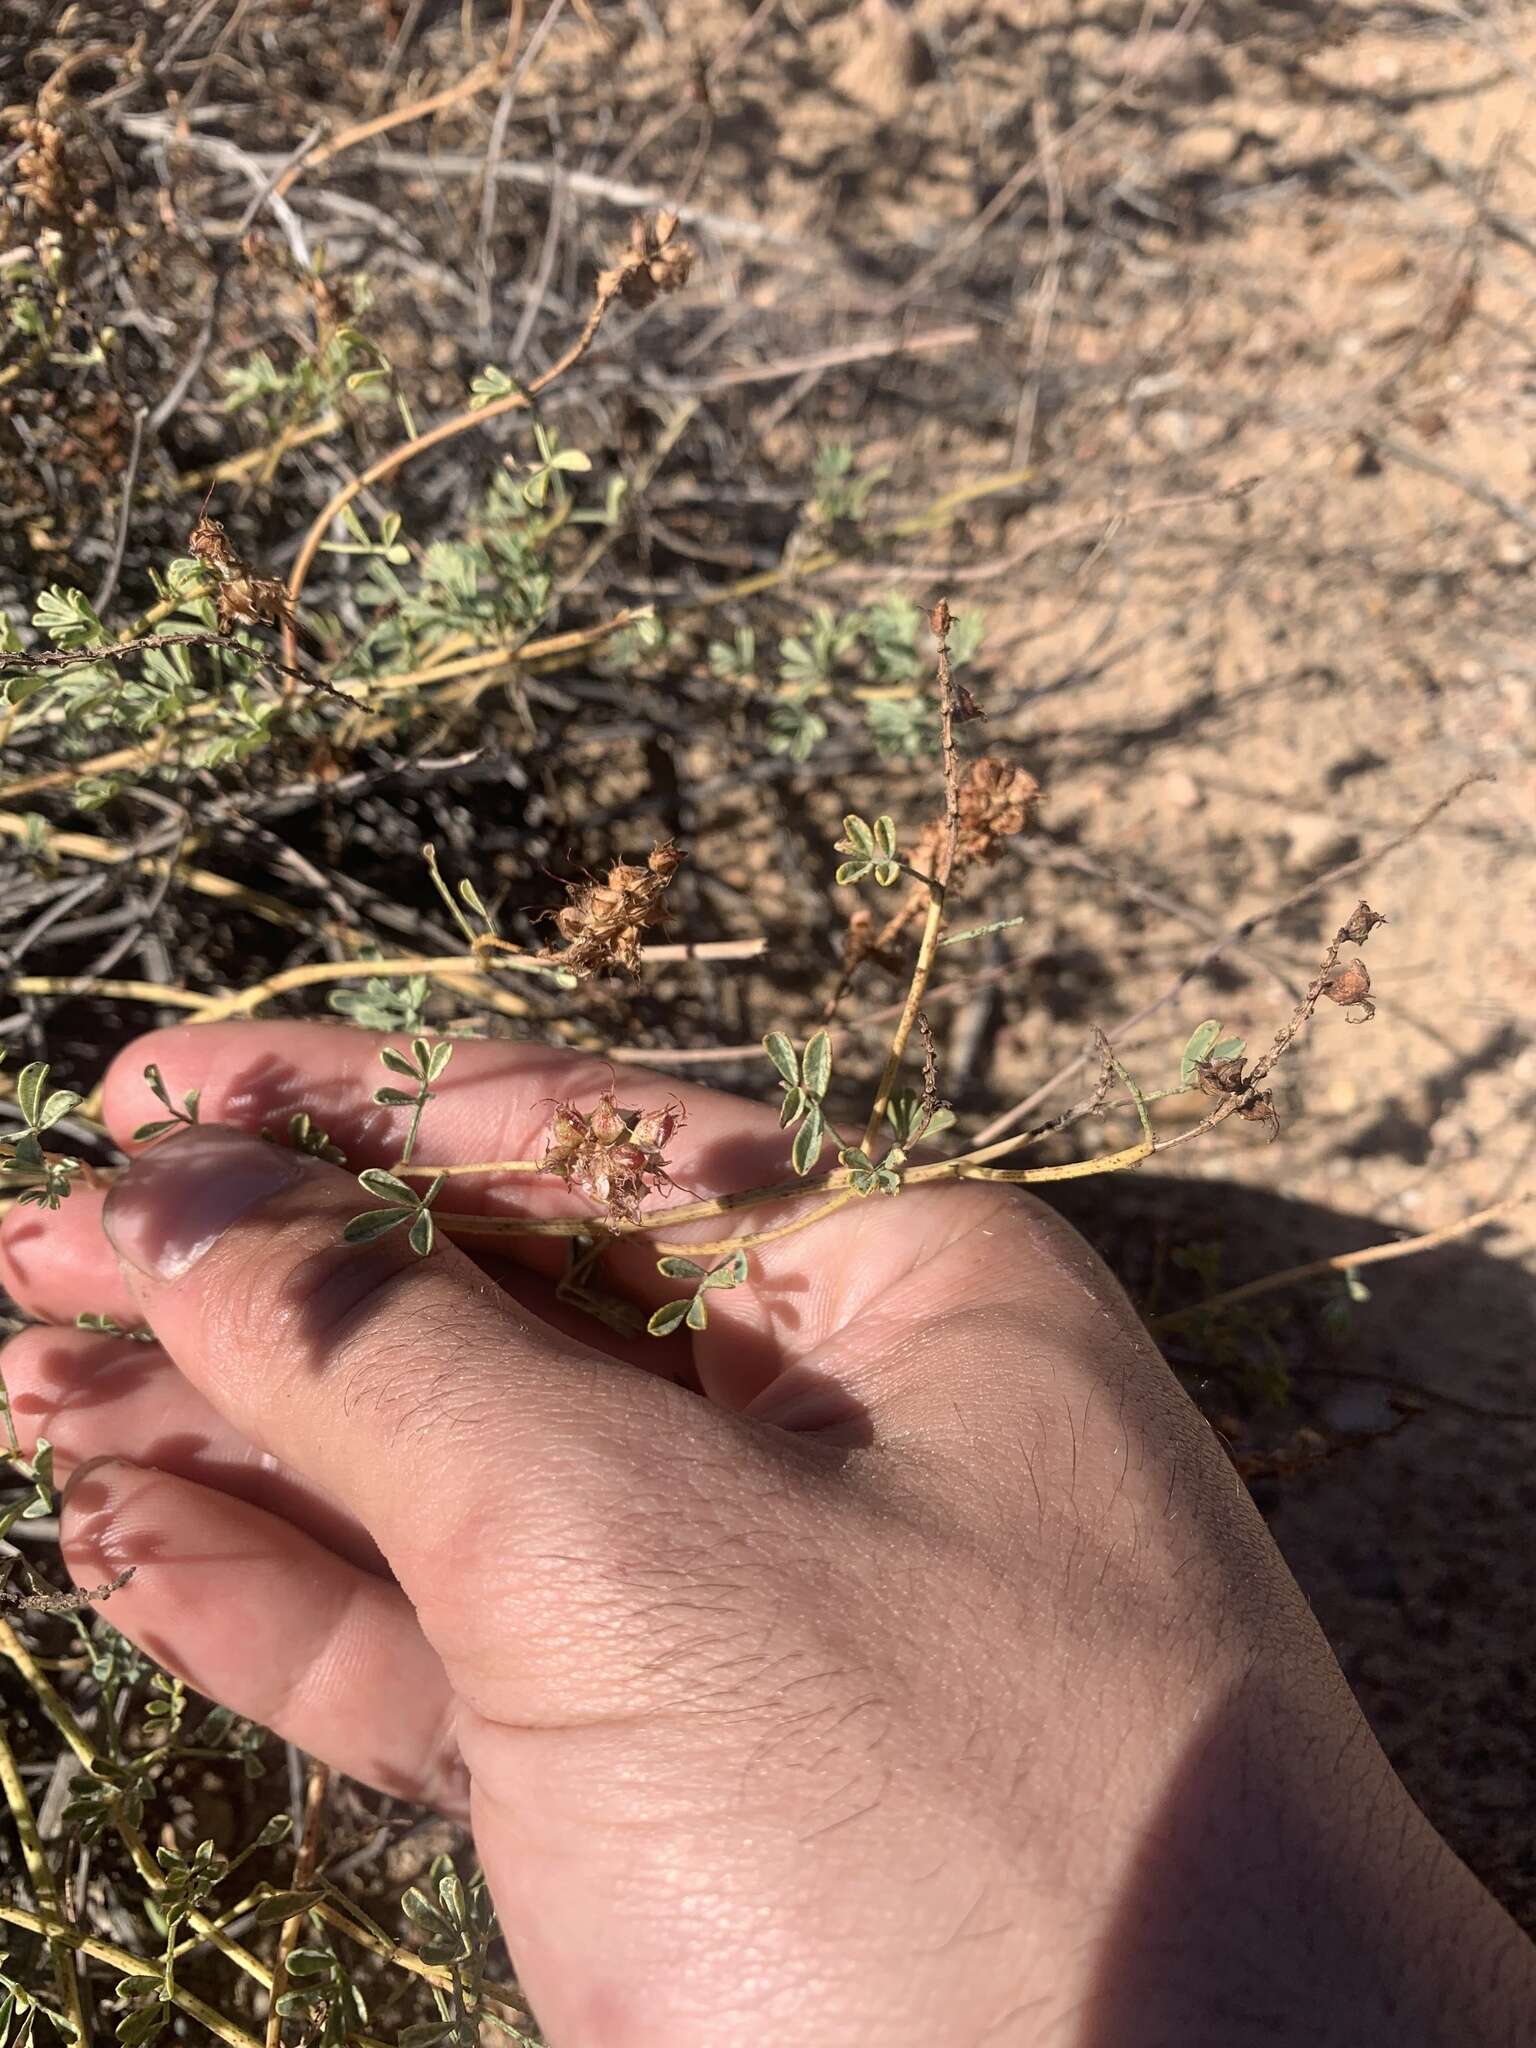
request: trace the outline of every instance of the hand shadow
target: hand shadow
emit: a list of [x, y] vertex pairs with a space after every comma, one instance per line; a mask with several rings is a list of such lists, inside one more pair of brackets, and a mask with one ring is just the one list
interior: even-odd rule
[[[1244, 1417], [1244, 1450], [1292, 1444], [1300, 1428], [1318, 1431], [1324, 1454], [1251, 1483], [1274, 1536], [1315, 1612], [1375, 1734], [1419, 1805], [1461, 1858], [1528, 1929], [1536, 1927], [1536, 1854], [1531, 1850], [1531, 1758], [1536, 1755], [1536, 1690], [1528, 1682], [1528, 1647], [1536, 1635], [1536, 1582], [1529, 1565], [1536, 1443], [1536, 1285], [1511, 1241], [1494, 1230], [1361, 1272], [1370, 1298], [1352, 1304], [1347, 1336], [1331, 1334], [1325, 1304], [1347, 1300], [1341, 1273], [1249, 1301], [1246, 1324], [1224, 1323], [1237, 1368], [1285, 1366], [1291, 1392], [1281, 1407], [1254, 1406], [1189, 1323], [1161, 1338], [1163, 1349], [1208, 1415]], [[1206, 1291], [1171, 1253], [1203, 1244], [1220, 1247], [1218, 1289], [1409, 1233], [1355, 1215], [1233, 1184], [1125, 1175], [1053, 1187], [1051, 1201], [1096, 1245], [1145, 1314], [1180, 1307]], [[1211, 1776], [1236, 1767], [1217, 1734], [1202, 1768], [1192, 1766], [1176, 1799], [1212, 1804]], [[1242, 1853], [1216, 1826], [1201, 1833], [1191, 1812], [1168, 1814], [1169, 1827], [1213, 1857]], [[1219, 1896], [1219, 1871], [1209, 1871], [1209, 1896]], [[1305, 1826], [1304, 1799], [1290, 1819]], [[1106, 2023], [1105, 2048], [1121, 2037]]]

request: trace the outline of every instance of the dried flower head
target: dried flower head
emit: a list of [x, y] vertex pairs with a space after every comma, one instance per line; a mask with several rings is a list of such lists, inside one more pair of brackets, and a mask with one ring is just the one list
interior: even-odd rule
[[597, 289], [600, 303], [621, 296], [627, 304], [643, 309], [659, 297], [683, 288], [690, 274], [695, 253], [691, 244], [677, 237], [678, 215], [666, 208], [653, 216], [639, 216], [632, 222], [629, 246], [618, 262], [600, 276]]
[[1375, 912], [1367, 902], [1362, 901], [1342, 928], [1342, 934], [1344, 938], [1357, 944], [1364, 943], [1375, 928], [1387, 922], [1384, 916]]
[[672, 1187], [664, 1150], [685, 1118], [682, 1106], [672, 1101], [660, 1109], [638, 1114], [621, 1111], [611, 1088], [601, 1095], [591, 1113], [586, 1116], [571, 1103], [556, 1103], [551, 1119], [542, 1163], [560, 1176], [569, 1191], [583, 1195], [606, 1211], [610, 1220], [635, 1222], [645, 1196]]
[[1237, 1113], [1244, 1120], [1266, 1124], [1270, 1142], [1279, 1136], [1281, 1124], [1271, 1091], [1259, 1090], [1252, 1092], [1246, 1100], [1240, 1104]]
[[228, 632], [236, 624], [282, 624], [290, 614], [287, 593], [281, 579], [258, 576], [231, 543], [222, 522], [203, 512], [193, 526], [187, 543], [191, 554], [214, 580], [219, 629]]
[[1339, 962], [1330, 969], [1323, 981], [1322, 994], [1341, 1007], [1360, 1006], [1363, 1014], [1357, 1021], [1368, 1021], [1375, 1013], [1375, 1006], [1370, 998], [1371, 980], [1363, 961], [1356, 958], [1349, 962]]
[[100, 215], [90, 195], [78, 152], [59, 123], [36, 114], [20, 113], [9, 124], [21, 147], [15, 164], [14, 191], [35, 217], [57, 228], [82, 230], [95, 225]]
[[[953, 875], [971, 866], [992, 864], [999, 857], [1003, 840], [1024, 831], [1041, 792], [1038, 782], [1025, 768], [984, 755], [970, 763], [961, 778], [959, 790], [959, 829]], [[923, 872], [933, 872], [947, 831], [946, 821], [940, 818], [925, 828], [913, 853], [913, 865]]]
[[1246, 1066], [1245, 1059], [1240, 1055], [1236, 1057], [1217, 1059], [1204, 1059], [1196, 1062], [1194, 1072], [1201, 1091], [1207, 1095], [1220, 1097], [1241, 1094], [1247, 1085], [1244, 1078]]
[[645, 930], [664, 921], [661, 897], [684, 857], [671, 841], [654, 847], [645, 867], [620, 862], [610, 868], [606, 881], [568, 884], [571, 901], [554, 915], [564, 948], [545, 948], [543, 957], [557, 959], [563, 969], [582, 977], [613, 966], [633, 974], [639, 971], [641, 939]]

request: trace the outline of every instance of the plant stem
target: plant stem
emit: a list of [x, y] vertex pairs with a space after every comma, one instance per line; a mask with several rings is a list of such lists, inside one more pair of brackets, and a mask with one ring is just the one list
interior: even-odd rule
[[602, 274], [592, 308], [577, 338], [551, 366], [529, 384], [477, 409], [464, 409], [438, 425], [389, 451], [336, 491], [309, 528], [290, 573], [288, 588], [289, 611], [283, 623], [284, 660], [293, 665], [298, 653], [294, 614], [313, 563], [333, 519], [360, 495], [419, 456], [461, 434], [514, 411], [530, 409], [533, 399], [569, 371], [587, 352], [621, 287], [622, 271], [617, 269]]
[[[7, 1657], [33, 1692], [43, 1710], [87, 1770], [95, 1770], [99, 1754], [60, 1695], [50, 1683], [10, 1623], [0, 1617], [0, 1655]], [[260, 1960], [226, 1935], [220, 1926], [195, 1909], [187, 1917], [199, 1934], [265, 1989], [270, 1991], [271, 1974]], [[164, 1888], [164, 1879], [142, 1836], [114, 1804], [112, 1822], [147, 1887], [156, 1895]]]
[[[0, 1721], [0, 1781], [12, 1815], [37, 1904], [53, 1921], [62, 1922], [64, 1917], [51, 1866], [46, 1855], [16, 1759]], [[87, 2048], [91, 2038], [77, 1973], [66, 1946], [50, 1934], [48, 1943], [61, 2005], [73, 2024], [78, 2048]]]
[[1477, 1211], [1457, 1221], [1412, 1238], [1387, 1241], [1352, 1252], [1319, 1258], [1266, 1275], [1222, 1292], [1197, 1303], [1152, 1317], [1148, 1326], [1155, 1331], [1174, 1328], [1217, 1310], [1333, 1272], [1341, 1272], [1424, 1253], [1506, 1218], [1533, 1197], [1528, 1190]]
[[948, 884], [953, 871], [960, 829], [959, 769], [955, 738], [955, 692], [948, 641], [951, 620], [948, 605], [941, 597], [933, 609], [930, 620], [938, 642], [937, 660], [945, 802], [945, 837], [932, 877], [927, 879], [929, 902], [908, 992], [894, 1032], [882, 1075], [867, 1121], [861, 1149], [871, 1156], [931, 974], [940, 938]]
[[[156, 1961], [86, 1934], [58, 1920], [0, 1902], [0, 1921], [24, 1928], [106, 1964], [125, 1975], [152, 1976], [158, 1974]], [[177, 1985], [172, 1994], [174, 2003], [230, 2048], [264, 2048], [260, 2041], [190, 1992]]]
[[[304, 1818], [292, 1876], [292, 1889], [301, 1891], [308, 1885], [316, 1864], [330, 1780], [329, 1768], [322, 1763], [311, 1760], [306, 1790]], [[272, 1980], [265, 2030], [265, 2048], [280, 2048], [282, 2020], [279, 2003], [288, 1986], [288, 1958], [295, 1945], [305, 1917], [303, 1912], [291, 1916], [282, 1923], [272, 1968]]]

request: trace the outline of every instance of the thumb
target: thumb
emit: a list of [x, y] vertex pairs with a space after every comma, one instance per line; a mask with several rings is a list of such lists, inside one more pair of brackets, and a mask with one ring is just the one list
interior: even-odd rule
[[669, 1424], [654, 1411], [676, 1391], [552, 1331], [493, 1284], [451, 1243], [418, 1258], [402, 1226], [369, 1242], [347, 1243], [344, 1226], [366, 1203], [351, 1177], [333, 1167], [227, 1128], [202, 1126], [171, 1138], [136, 1158], [109, 1195], [102, 1220], [135, 1304], [177, 1366], [246, 1437], [337, 1498], [372, 1534], [444, 1657], [451, 1662], [479, 1597], [506, 1597], [510, 1544], [546, 1555], [576, 1548], [571, 1531], [631, 1480], [640, 1448], [664, 1435]]

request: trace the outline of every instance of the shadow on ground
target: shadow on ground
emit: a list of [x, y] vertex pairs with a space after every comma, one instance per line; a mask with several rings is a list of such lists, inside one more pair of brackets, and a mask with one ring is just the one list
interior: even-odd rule
[[[1530, 1827], [1536, 1703], [1527, 1650], [1536, 1633], [1536, 1582], [1530, 1570], [1529, 1534], [1536, 1505], [1536, 1289], [1495, 1232], [1363, 1273], [1371, 1288], [1342, 1337], [1330, 1331], [1324, 1305], [1342, 1289], [1325, 1281], [1255, 1302], [1249, 1327], [1227, 1332], [1242, 1385], [1211, 1364], [1187, 1326], [1165, 1348], [1208, 1413], [1249, 1415], [1252, 1444], [1282, 1443], [1304, 1425], [1345, 1441], [1333, 1455], [1299, 1473], [1256, 1480], [1253, 1490], [1383, 1746], [1433, 1823], [1527, 1928], [1536, 1928], [1536, 1850]], [[1101, 1251], [1144, 1309], [1170, 1309], [1199, 1296], [1201, 1283], [1173, 1254], [1219, 1242], [1223, 1288], [1308, 1260], [1361, 1248], [1398, 1234], [1368, 1218], [1228, 1183], [1130, 1177], [1063, 1185], [1054, 1202]], [[1253, 1410], [1253, 1385], [1280, 1361], [1291, 1373], [1292, 1396], [1284, 1408]]]

